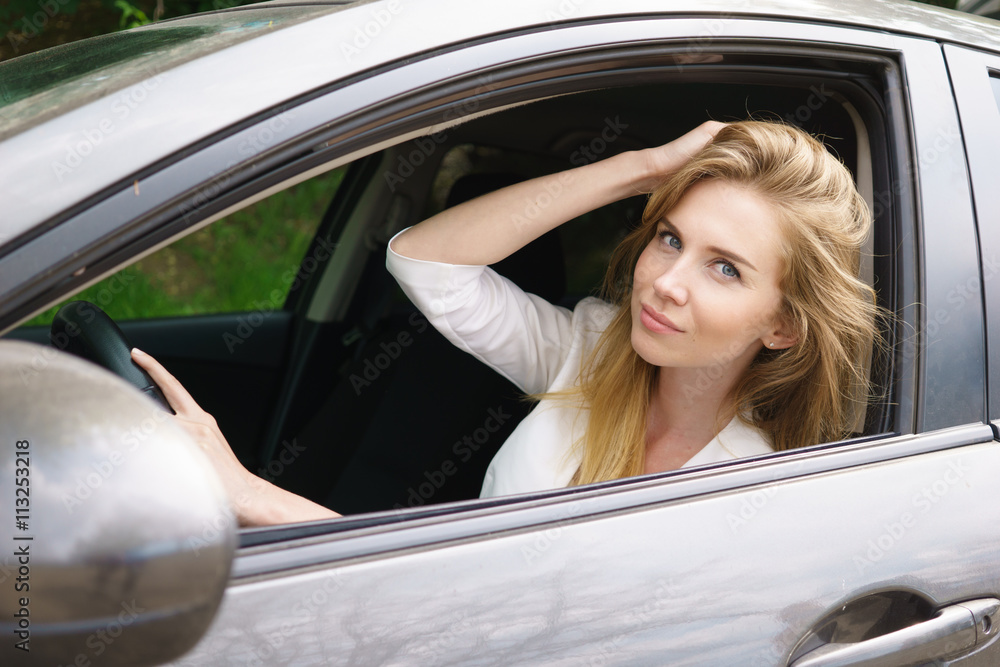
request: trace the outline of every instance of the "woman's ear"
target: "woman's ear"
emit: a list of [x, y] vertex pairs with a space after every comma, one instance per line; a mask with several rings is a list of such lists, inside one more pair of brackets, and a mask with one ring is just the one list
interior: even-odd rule
[[777, 316], [774, 329], [767, 334], [761, 339], [765, 348], [770, 349], [777, 350], [790, 348], [799, 342], [799, 336], [797, 331], [787, 314], [782, 314]]

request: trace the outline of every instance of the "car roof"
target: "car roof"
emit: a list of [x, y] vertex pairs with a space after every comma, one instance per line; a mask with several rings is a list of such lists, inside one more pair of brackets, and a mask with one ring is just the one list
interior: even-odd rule
[[[112, 39], [133, 40], [215, 26], [207, 46], [196, 60], [182, 48], [174, 48], [172, 57], [162, 57], [170, 48], [157, 49], [137, 77], [121, 76], [126, 88], [116, 87], [117, 79], [101, 68], [67, 79], [44, 94], [63, 109], [56, 115], [46, 114], [47, 106], [31, 109], [31, 97], [0, 109], [0, 175], [6, 212], [0, 225], [0, 244], [31, 232], [76, 204], [111, 187], [129, 188], [129, 178], [149, 165], [307, 91], [439, 48], [535, 27], [600, 21], [617, 17], [670, 16], [767, 17], [793, 21], [848, 25], [922, 36], [1000, 51], [1000, 24], [988, 19], [939, 9], [904, 0], [740, 0], [609, 0], [602, 2], [571, 0], [540, 6], [536, 0], [506, 0], [502, 3], [470, 3], [466, 0], [423, 0], [418, 7], [400, 1], [345, 3], [275, 1], [171, 20], [127, 32]], [[380, 35], [363, 48], [350, 48], [362, 27]], [[19, 58], [0, 64], [0, 81], [27, 61]], [[100, 37], [65, 47], [98, 49]], [[241, 29], [247, 38], [232, 38]]]

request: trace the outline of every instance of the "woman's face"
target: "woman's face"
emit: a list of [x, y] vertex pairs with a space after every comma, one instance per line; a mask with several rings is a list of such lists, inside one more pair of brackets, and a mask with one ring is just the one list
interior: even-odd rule
[[656, 234], [639, 257], [634, 274], [632, 298], [632, 345], [641, 358], [658, 367], [709, 368], [709, 378], [731, 377], [746, 368], [762, 346], [774, 341], [776, 350], [794, 343], [783, 334], [778, 313], [783, 299], [778, 285], [782, 264], [779, 253], [782, 232], [769, 205], [755, 193], [719, 180], [707, 180], [694, 184], [658, 224]]

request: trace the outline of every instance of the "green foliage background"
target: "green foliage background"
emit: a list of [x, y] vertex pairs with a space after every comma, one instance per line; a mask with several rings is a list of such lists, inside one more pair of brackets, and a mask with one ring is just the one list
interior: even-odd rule
[[[82, 299], [98, 304], [115, 320], [272, 309], [280, 309], [295, 274], [322, 218], [323, 212], [339, 186], [347, 168], [339, 168], [298, 184], [235, 213], [133, 264], [117, 274], [89, 287], [27, 322], [25, 326], [48, 325], [65, 301]], [[277, 289], [281, 297], [274, 300]]]
[[60, 0], [6, 0], [0, 7], [0, 61], [35, 51], [93, 36], [130, 28], [156, 20], [250, 4], [261, 0], [61, 0]]
[[[206, 11], [216, 10], [253, 3], [260, 0], [6, 0], [0, 7], [0, 60], [88, 37], [137, 26], [152, 21]], [[916, 0], [930, 4], [954, 9], [959, 0]]]

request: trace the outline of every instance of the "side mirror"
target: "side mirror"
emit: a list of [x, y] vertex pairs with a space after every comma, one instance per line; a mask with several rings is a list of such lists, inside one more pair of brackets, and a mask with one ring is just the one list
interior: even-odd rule
[[212, 466], [188, 435], [148, 398], [121, 379], [95, 365], [47, 347], [16, 341], [0, 341], [0, 555], [0, 665], [156, 665], [175, 659], [194, 646], [211, 623], [225, 591], [236, 545], [236, 522]]

